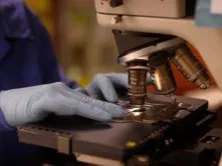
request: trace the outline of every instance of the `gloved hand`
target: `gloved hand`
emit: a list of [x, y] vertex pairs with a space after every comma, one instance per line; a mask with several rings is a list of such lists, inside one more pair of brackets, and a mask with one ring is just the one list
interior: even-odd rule
[[[125, 97], [128, 87], [128, 74], [124, 73], [111, 73], [107, 74], [97, 74], [92, 81], [86, 88], [87, 89], [79, 89], [84, 93], [90, 95], [88, 96], [92, 96], [95, 98], [103, 100], [104, 99], [109, 102], [113, 102], [114, 103], [118, 101], [121, 97]], [[147, 74], [147, 84], [151, 84], [152, 82], [152, 80], [150, 74]]]
[[209, 102], [209, 106], [208, 107], [210, 111], [214, 112], [222, 108], [222, 92], [219, 88], [215, 87], [210, 87], [209, 89], [203, 90], [195, 90], [188, 92], [182, 95], [189, 97], [203, 99], [207, 100]]
[[4, 117], [6, 121], [10, 126], [14, 127], [31, 122], [36, 122], [43, 119], [50, 113], [54, 113], [58, 115], [77, 115], [100, 121], [106, 121], [111, 120], [112, 117], [121, 117], [123, 113], [121, 107], [114, 104], [109, 103], [100, 101], [89, 97], [81, 93], [77, 90], [71, 89], [62, 83], [52, 83], [43, 85], [11, 90], [3, 91], [0, 94], [0, 107], [2, 111]]

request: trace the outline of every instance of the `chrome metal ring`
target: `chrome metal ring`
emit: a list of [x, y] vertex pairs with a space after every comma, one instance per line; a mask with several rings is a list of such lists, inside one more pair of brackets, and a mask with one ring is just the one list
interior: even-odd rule
[[121, 65], [126, 65], [126, 63], [136, 59], [147, 59], [148, 61], [149, 55], [162, 50], [167, 49], [171, 49], [178, 46], [179, 45], [183, 44], [186, 42], [182, 39], [178, 38], [175, 38], [170, 40], [162, 42], [161, 42], [158, 44], [149, 46], [136, 51], [132, 52], [120, 57], [118, 57], [118, 63], [123, 64]]

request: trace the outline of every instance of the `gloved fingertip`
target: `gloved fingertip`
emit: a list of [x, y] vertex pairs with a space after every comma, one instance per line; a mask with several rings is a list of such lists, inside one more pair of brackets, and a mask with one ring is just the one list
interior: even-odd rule
[[108, 102], [112, 103], [116, 103], [118, 100], [118, 96], [115, 89], [111, 86], [110, 86], [105, 89], [101, 89], [103, 94], [104, 99]]
[[91, 119], [99, 121], [104, 122], [110, 121], [112, 119], [112, 115], [108, 112], [105, 111], [99, 107], [91, 107], [93, 108], [89, 111], [90, 110], [86, 111], [85, 109], [81, 111], [81, 113], [79, 114], [86, 115]]
[[107, 122], [111, 120], [112, 120], [112, 115], [111, 115], [108, 113], [104, 111], [105, 112], [101, 113], [97, 118], [99, 119], [97, 119], [98, 121]]
[[118, 106], [117, 107], [117, 113], [115, 117], [116, 117], [118, 118], [123, 117], [124, 113], [124, 111], [122, 107]]
[[111, 103], [117, 103], [118, 101], [118, 97], [116, 93], [113, 93], [109, 95], [105, 95], [106, 102], [107, 101]]
[[114, 104], [110, 104], [108, 108], [107, 109], [107, 110], [113, 117], [118, 118], [123, 117], [124, 113], [124, 111], [122, 107]]

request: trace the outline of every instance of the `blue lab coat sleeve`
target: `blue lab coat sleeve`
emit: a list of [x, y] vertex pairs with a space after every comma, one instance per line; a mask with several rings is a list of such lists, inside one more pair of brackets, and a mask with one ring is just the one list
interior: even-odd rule
[[[65, 75], [65, 74], [62, 69], [58, 64], [56, 57], [53, 52], [51, 40], [49, 35], [45, 28], [42, 26], [38, 18], [27, 9], [25, 8], [26, 13], [25, 14], [27, 21], [23, 22], [30, 28], [25, 29], [24, 25], [21, 25], [21, 32], [13, 30], [13, 23], [10, 24], [12, 25], [7, 25], [4, 30], [5, 34], [10, 38], [18, 38], [19, 34], [21, 34], [20, 38], [24, 38], [27, 36], [33, 38], [34, 36], [34, 42], [36, 49], [30, 50], [30, 53], [35, 54], [35, 52], [37, 48], [38, 54], [37, 54], [38, 70], [40, 76], [41, 74], [41, 84], [45, 84], [59, 81], [63, 82], [70, 87], [74, 89], [78, 87], [78, 83], [73, 80], [69, 80]], [[0, 115], [0, 130], [9, 130], [10, 128], [6, 123], [3, 117], [1, 112]], [[9, 20], [13, 20], [13, 18], [9, 18], [7, 17], [10, 17], [10, 10], [6, 10], [8, 15], [4, 14], [5, 18]], [[18, 54], [23, 52], [22, 50], [18, 50]], [[19, 6], [19, 8], [25, 7], [23, 6]], [[18, 11], [16, 14], [20, 14]], [[21, 47], [20, 49], [26, 49]], [[12, 32], [14, 33], [10, 33], [10, 31]], [[29, 75], [26, 76], [29, 77]]]
[[57, 59], [53, 51], [52, 47], [52, 43], [49, 35], [45, 28], [42, 26], [38, 26], [41, 24], [37, 17], [33, 15], [28, 11], [27, 10], [28, 19], [30, 19], [29, 22], [33, 23], [31, 24], [30, 24], [33, 34], [35, 37], [37, 42], [36, 44], [40, 52], [39, 55], [39, 61], [40, 69], [42, 74], [42, 78], [44, 83], [50, 83], [58, 81], [64, 82], [65, 84], [74, 89], [78, 87], [79, 86], [77, 82], [76, 81], [67, 79], [67, 78], [64, 72], [60, 66], [58, 64]]
[[[36, 15], [26, 8], [22, 0], [0, 0], [0, 91], [32, 86], [50, 83], [60, 81], [65, 83], [72, 88], [78, 87], [78, 84], [73, 80], [67, 79], [64, 73], [59, 66], [59, 65], [53, 51], [51, 41], [49, 35], [39, 20]], [[27, 166], [25, 165], [41, 166], [41, 153], [39, 147], [19, 143], [16, 130], [7, 125], [1, 111], [0, 112], [0, 165], [8, 166], [13, 165], [20, 165]]]

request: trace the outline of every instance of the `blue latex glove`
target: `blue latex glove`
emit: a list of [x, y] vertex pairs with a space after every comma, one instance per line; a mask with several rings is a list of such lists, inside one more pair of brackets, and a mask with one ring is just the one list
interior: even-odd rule
[[[92, 81], [91, 84], [88, 85], [85, 90], [85, 94], [87, 94], [94, 97], [94, 98], [101, 99], [105, 99], [106, 101], [115, 103], [116, 102], [122, 97], [124, 97], [127, 95], [128, 83], [128, 74], [124, 73], [110, 73], [108, 74], [97, 74]], [[151, 84], [152, 82], [152, 80], [150, 74], [147, 74], [147, 84]], [[83, 89], [82, 93], [84, 91]]]
[[3, 91], [0, 94], [0, 107], [2, 111], [4, 117], [6, 121], [10, 126], [14, 127], [25, 124], [31, 122], [36, 122], [41, 120], [46, 117], [50, 113], [54, 113], [58, 115], [77, 115], [100, 121], [108, 121], [112, 119], [112, 117], [121, 117], [123, 113], [121, 107], [114, 104], [109, 103], [100, 101], [89, 97], [81, 93], [77, 90], [71, 89], [62, 83], [53, 83], [49, 84], [43, 85], [11, 90]]

